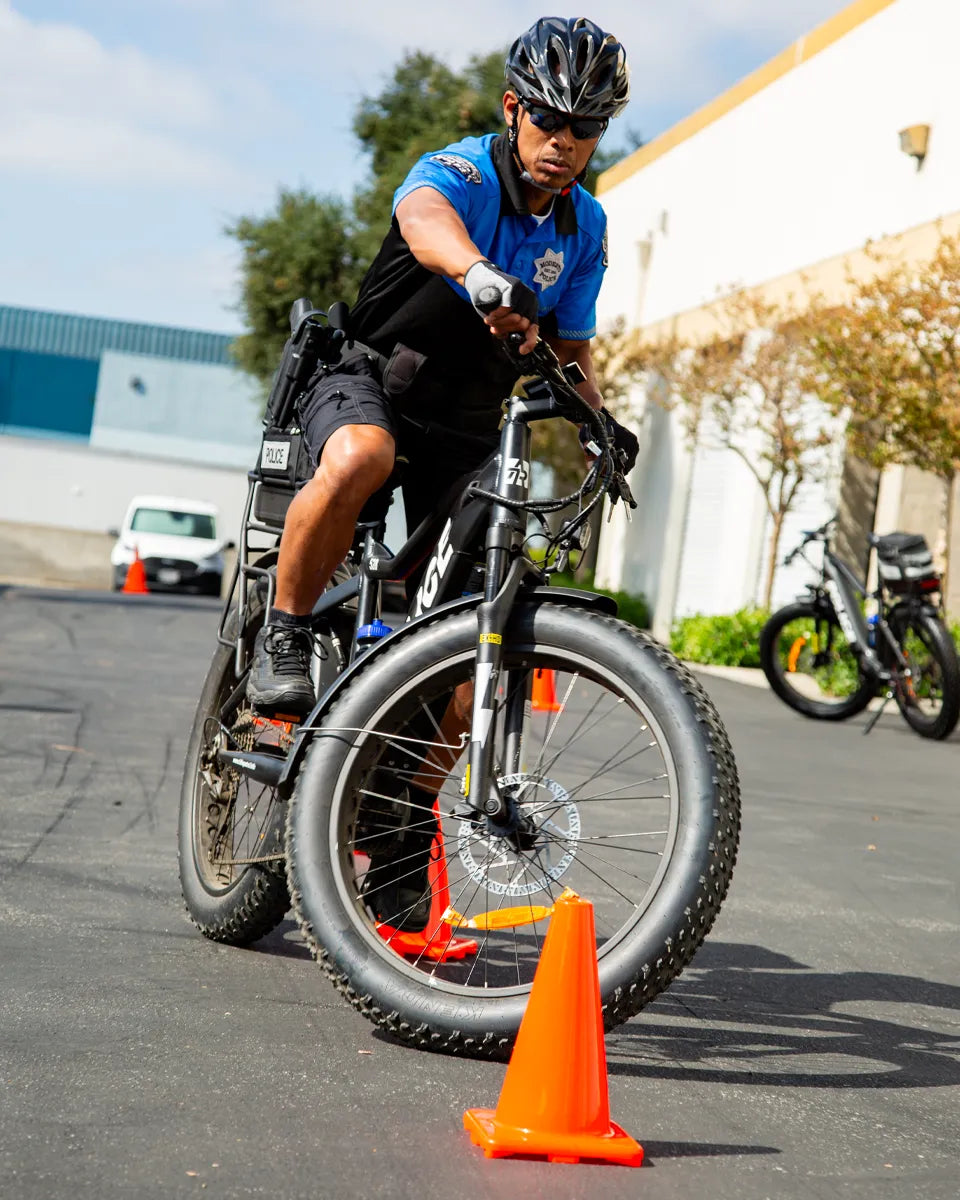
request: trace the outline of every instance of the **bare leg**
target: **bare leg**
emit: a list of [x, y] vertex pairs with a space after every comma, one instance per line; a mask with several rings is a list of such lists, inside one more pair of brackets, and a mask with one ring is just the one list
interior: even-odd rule
[[427, 760], [421, 772], [411, 781], [413, 785], [434, 796], [438, 790], [437, 771], [446, 774], [453, 769], [460, 755], [459, 742], [462, 734], [470, 729], [472, 712], [474, 686], [471, 680], [456, 687], [440, 724], [440, 739], [449, 746], [449, 750], [431, 747], [425, 756]]
[[393, 468], [395, 449], [394, 439], [385, 429], [370, 425], [348, 425], [335, 430], [324, 447], [318, 467], [312, 479], [295, 497], [288, 511], [281, 540], [278, 567], [276, 608], [301, 616], [309, 613], [335, 569], [344, 559], [352, 543], [356, 521], [365, 502], [388, 478]]

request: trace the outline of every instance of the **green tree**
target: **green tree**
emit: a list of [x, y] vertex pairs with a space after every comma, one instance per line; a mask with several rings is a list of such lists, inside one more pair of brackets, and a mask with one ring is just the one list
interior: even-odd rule
[[335, 198], [314, 195], [306, 191], [280, 191], [274, 210], [261, 218], [241, 217], [226, 232], [237, 239], [242, 249], [242, 283], [239, 309], [247, 330], [231, 345], [237, 364], [268, 386], [289, 333], [288, 314], [294, 300], [306, 296], [319, 308], [341, 298], [352, 299], [361, 275], [354, 226], [346, 204]]
[[505, 87], [503, 68], [505, 50], [473, 56], [460, 74], [430, 55], [419, 51], [406, 54], [379, 95], [362, 99], [354, 119], [353, 130], [370, 161], [371, 183], [355, 197], [355, 209], [362, 255], [367, 262], [373, 258], [389, 226], [393, 194], [419, 156], [454, 141], [495, 131], [503, 124], [501, 101]]
[[[815, 386], [836, 411], [849, 416], [848, 430], [852, 448], [880, 469], [892, 464], [912, 465], [936, 475], [943, 483], [948, 547], [953, 547], [958, 519], [955, 482], [960, 466], [960, 236], [943, 234], [930, 258], [915, 263], [883, 256], [870, 246], [866, 249], [873, 271], [849, 281], [849, 302], [827, 310], [811, 330], [810, 343], [816, 357]], [[956, 571], [958, 565], [948, 563], [948, 571]]]
[[783, 524], [806, 483], [826, 478], [833, 466], [829, 449], [842, 435], [843, 422], [825, 402], [825, 388], [816, 384], [809, 331], [823, 321], [823, 308], [814, 300], [799, 318], [790, 306], [766, 302], [759, 294], [740, 291], [725, 298], [716, 308], [720, 331], [706, 340], [694, 343], [671, 336], [646, 350], [649, 363], [666, 385], [665, 407], [678, 406], [689, 443], [728, 449], [739, 457], [754, 478], [762, 494], [771, 524], [764, 583], [763, 607], [769, 610]]

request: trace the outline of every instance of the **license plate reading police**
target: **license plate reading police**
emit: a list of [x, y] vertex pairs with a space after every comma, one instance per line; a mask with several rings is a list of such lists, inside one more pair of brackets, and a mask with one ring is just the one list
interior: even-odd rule
[[262, 469], [278, 471], [283, 471], [287, 469], [290, 447], [290, 443], [285, 441], [263, 441], [260, 465]]

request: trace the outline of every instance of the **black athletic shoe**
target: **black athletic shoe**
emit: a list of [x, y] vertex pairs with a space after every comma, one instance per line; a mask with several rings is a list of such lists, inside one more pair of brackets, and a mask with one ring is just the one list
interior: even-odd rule
[[[430, 816], [406, 805], [404, 815], [409, 824], [388, 835], [369, 838], [369, 864], [360, 893], [378, 922], [406, 932], [424, 932], [428, 924], [432, 899], [432, 890], [428, 874], [437, 822]], [[401, 804], [410, 795], [405, 789], [398, 799]]]
[[300, 627], [279, 625], [267, 625], [258, 632], [255, 639], [252, 664], [247, 686], [247, 697], [254, 709], [267, 715], [277, 714], [306, 715], [315, 705], [314, 687], [310, 677], [310, 665], [313, 648], [313, 637], [309, 630]]

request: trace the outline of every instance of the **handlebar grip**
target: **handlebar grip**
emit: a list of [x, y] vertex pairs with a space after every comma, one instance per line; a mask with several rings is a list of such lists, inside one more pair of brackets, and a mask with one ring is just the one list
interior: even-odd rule
[[313, 310], [313, 306], [311, 302], [308, 298], [302, 297], [295, 301], [291, 307], [289, 318], [291, 332], [296, 333], [305, 315]]
[[492, 285], [488, 285], [481, 289], [478, 295], [475, 306], [477, 309], [488, 315], [497, 309], [502, 306], [502, 292], [496, 287]]

